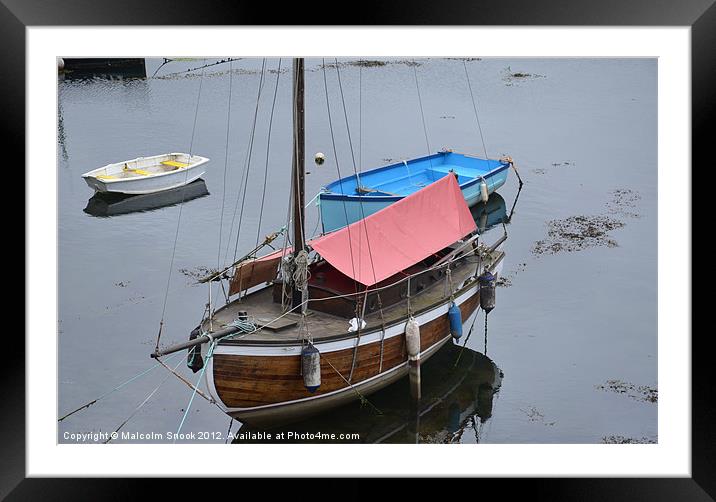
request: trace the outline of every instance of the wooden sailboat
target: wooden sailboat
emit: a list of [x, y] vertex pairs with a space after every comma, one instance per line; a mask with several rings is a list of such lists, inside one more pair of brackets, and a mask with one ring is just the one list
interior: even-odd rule
[[[480, 305], [480, 290], [487, 292], [482, 300], [494, 298], [494, 276], [499, 273], [505, 253], [501, 250], [506, 234], [490, 246], [479, 244], [475, 223], [454, 176], [447, 176], [377, 212], [338, 230], [306, 242], [304, 231], [304, 62], [300, 57], [293, 62], [294, 125], [292, 184], [292, 247], [257, 258], [259, 247], [232, 265], [206, 278], [206, 282], [229, 280], [229, 297], [235, 298], [209, 314], [192, 333], [188, 342], [154, 351], [155, 359], [188, 348], [190, 368], [205, 375], [210, 398], [236, 420], [255, 426], [272, 426], [299, 420], [353, 400], [360, 399], [408, 374], [409, 367], [429, 358], [462, 329], [461, 319], [467, 319]], [[277, 235], [271, 235], [264, 242], [269, 244]]]

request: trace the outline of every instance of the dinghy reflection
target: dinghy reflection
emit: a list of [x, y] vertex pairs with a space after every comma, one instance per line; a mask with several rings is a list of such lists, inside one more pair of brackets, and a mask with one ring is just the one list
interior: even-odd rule
[[178, 204], [209, 195], [204, 179], [198, 179], [188, 185], [156, 193], [132, 195], [98, 192], [88, 200], [87, 206], [83, 209], [85, 213], [98, 217], [105, 217], [137, 212], [149, 211]]
[[487, 203], [480, 203], [470, 208], [471, 214], [477, 226], [479, 234], [482, 234], [496, 226], [508, 222], [505, 199], [499, 193], [495, 192], [489, 196]]
[[[412, 368], [410, 376], [370, 396], [369, 403], [354, 402], [330, 413], [284, 427], [267, 429], [243, 426], [235, 434], [234, 443], [267, 442], [324, 443], [459, 443], [465, 434], [471, 435], [469, 442], [480, 440], [480, 430], [492, 415], [494, 401], [504, 374], [489, 357], [468, 347], [448, 343], [427, 361], [421, 364], [418, 371]], [[416, 385], [420, 396], [416, 399]]]

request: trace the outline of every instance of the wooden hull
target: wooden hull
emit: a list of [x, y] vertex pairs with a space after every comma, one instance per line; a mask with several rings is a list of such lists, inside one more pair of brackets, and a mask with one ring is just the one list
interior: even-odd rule
[[[247, 424], [266, 427], [293, 422], [358, 399], [360, 394], [367, 395], [393, 383], [407, 374], [409, 369], [405, 341], [405, 318], [399, 322], [386, 327], [385, 333], [380, 329], [363, 333], [360, 342], [355, 338], [322, 343], [314, 342], [321, 354], [321, 386], [314, 394], [310, 393], [304, 386], [300, 368], [300, 346], [264, 346], [218, 345], [207, 369], [207, 384], [213, 396], [229, 415]], [[432, 309], [415, 316], [420, 327], [421, 345], [421, 360], [426, 360], [443, 345], [451, 340], [447, 315], [449, 302], [445, 302]], [[479, 293], [476, 284], [454, 300], [460, 307], [463, 319], [467, 319], [479, 306]], [[352, 387], [347, 382], [353, 366]]]

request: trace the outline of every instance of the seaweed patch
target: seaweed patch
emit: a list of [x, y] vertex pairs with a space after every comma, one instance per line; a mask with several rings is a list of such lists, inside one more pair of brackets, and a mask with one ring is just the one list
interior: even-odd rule
[[545, 417], [543, 413], [538, 410], [535, 406], [530, 406], [527, 410], [519, 408], [519, 410], [525, 414], [530, 422], [540, 422], [548, 426], [553, 426], [557, 422], [553, 421], [549, 422], [545, 421]]
[[657, 403], [658, 399], [658, 391], [655, 387], [643, 386], [645, 385], [639, 386], [628, 382], [624, 382], [620, 380], [608, 380], [604, 384], [597, 386], [598, 389], [612, 392], [620, 394], [625, 394], [633, 399], [645, 402]]
[[496, 285], [498, 287], [508, 287], [512, 285], [512, 282], [510, 278], [504, 276], [497, 278]]
[[546, 78], [546, 75], [537, 74], [533, 74], [525, 72], [517, 71], [516, 72], [512, 71], [510, 65], [502, 71], [503, 75], [503, 80], [507, 86], [511, 86], [517, 84], [530, 80], [533, 80], [541, 78]]
[[579, 251], [596, 246], [617, 247], [618, 243], [608, 235], [610, 231], [624, 227], [624, 223], [610, 217], [597, 215], [599, 216], [573, 216], [565, 219], [548, 221], [547, 238], [537, 241], [532, 250], [533, 255], [554, 254], [564, 251], [569, 252]]
[[216, 274], [219, 270], [217, 268], [213, 268], [204, 266], [197, 266], [192, 269], [183, 268], [178, 270], [187, 277], [194, 280], [194, 284], [198, 284], [200, 280], [210, 275]]
[[524, 271], [526, 268], [526, 263], [521, 263], [517, 265], [516, 270], [513, 270], [506, 274], [499, 277], [496, 282], [496, 287], [509, 287], [512, 285], [512, 281], [518, 273]]
[[607, 444], [656, 444], [657, 442], [656, 438], [643, 437], [639, 438], [635, 438], [627, 437], [619, 435], [611, 435], [609, 436], [604, 436], [602, 439], [602, 443]]
[[325, 63], [324, 65], [320, 65], [317, 69], [307, 70], [305, 71], [316, 71], [324, 68], [329, 69], [349, 67], [360, 67], [367, 68], [382, 67], [392, 65], [421, 66], [422, 63], [417, 62], [413, 60], [398, 60], [394, 61], [372, 60], [354, 60], [350, 61], [343, 61], [336, 63]]
[[641, 197], [639, 193], [630, 189], [616, 189], [611, 192], [612, 198], [606, 205], [607, 209], [609, 213], [634, 218], [639, 218], [642, 216], [636, 212], [637, 204]]

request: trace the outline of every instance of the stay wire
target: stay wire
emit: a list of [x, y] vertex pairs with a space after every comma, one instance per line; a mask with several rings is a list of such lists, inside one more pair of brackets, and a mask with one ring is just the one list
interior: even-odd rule
[[[183, 189], [181, 200], [179, 204], [179, 211], [175, 233], [166, 286], [158, 334], [154, 351], [158, 350], [163, 328], [170, 285], [173, 269], [182, 215], [186, 192]], [[199, 106], [200, 102], [204, 75], [204, 69], [202, 69], [199, 84], [190, 144], [189, 153], [189, 160], [191, 161], [198, 115]], [[186, 170], [185, 183], [188, 178], [188, 170]]]
[[[336, 57], [335, 64], [339, 87], [345, 122], [353, 166], [354, 174], [358, 183], [360, 183], [360, 179], [357, 170], [350, 131], [349, 122], [347, 112], [338, 62]], [[374, 282], [377, 282], [377, 278], [371, 248], [367, 224], [365, 221], [365, 215], [363, 203], [363, 195], [359, 193], [359, 204], [361, 215], [361, 219], [363, 223], [365, 233], [369, 256]], [[362, 240], [359, 240], [359, 247], [362, 243]], [[359, 255], [361, 250], [359, 248]]]
[[[323, 58], [322, 71], [323, 73], [324, 87], [329, 125], [335, 161], [339, 179], [342, 179], [335, 140], [328, 92], [327, 83], [325, 58]], [[349, 250], [351, 257], [352, 276], [355, 277], [355, 267], [351, 233], [350, 229], [350, 225], [347, 225], [349, 239]], [[348, 215], [345, 200], [343, 200], [342, 203], [346, 223], [348, 223]], [[356, 294], [358, 291], [357, 281], [353, 279]], [[343, 182], [340, 183], [341, 190], [341, 194], [344, 195], [343, 190]]]
[[[227, 119], [226, 133], [225, 150], [225, 157], [223, 175], [221, 209], [219, 226], [218, 231], [217, 260], [217, 270], [221, 269], [221, 257], [222, 241], [224, 214], [225, 210], [226, 190], [226, 183], [228, 166], [229, 152], [229, 146], [231, 119], [232, 86], [233, 80], [232, 64], [230, 61], [229, 72], [230, 77], [229, 81]], [[211, 289], [211, 282], [209, 286]]]
[[477, 107], [476, 102], [471, 84], [469, 75], [465, 61], [462, 61], [467, 82], [470, 95], [478, 129], [482, 144], [485, 157], [485, 160], [487, 160], [488, 156], [484, 137], [480, 121]]
[[255, 246], [258, 246], [261, 233], [261, 226], [265, 202], [267, 182], [269, 162], [269, 158], [271, 137], [273, 120], [281, 71], [281, 58], [279, 58], [277, 69], [277, 74], [271, 109], [269, 121], [266, 150], [266, 156], [261, 203], [260, 207]]
[[430, 172], [432, 181], [435, 181], [434, 174], [432, 170], [432, 160], [430, 157], [432, 150], [431, 151], [428, 135], [423, 106], [420, 89], [417, 72], [417, 63], [413, 59], [413, 70], [417, 93], [423, 129], [427, 148], [428, 152], [430, 167], [431, 167]]
[[[241, 194], [241, 207], [237, 226], [237, 230], [233, 261], [236, 261], [244, 210], [249, 174], [250, 176], [251, 161], [258, 113], [260, 101], [265, 75], [266, 58], [263, 58], [257, 93], [256, 104], [253, 117], [252, 129], [250, 134], [244, 170], [240, 186], [242, 183], [244, 187], [240, 187]], [[239, 203], [239, 196], [237, 198], [232, 219], [232, 229]], [[227, 243], [227, 256], [228, 254], [228, 241]]]

